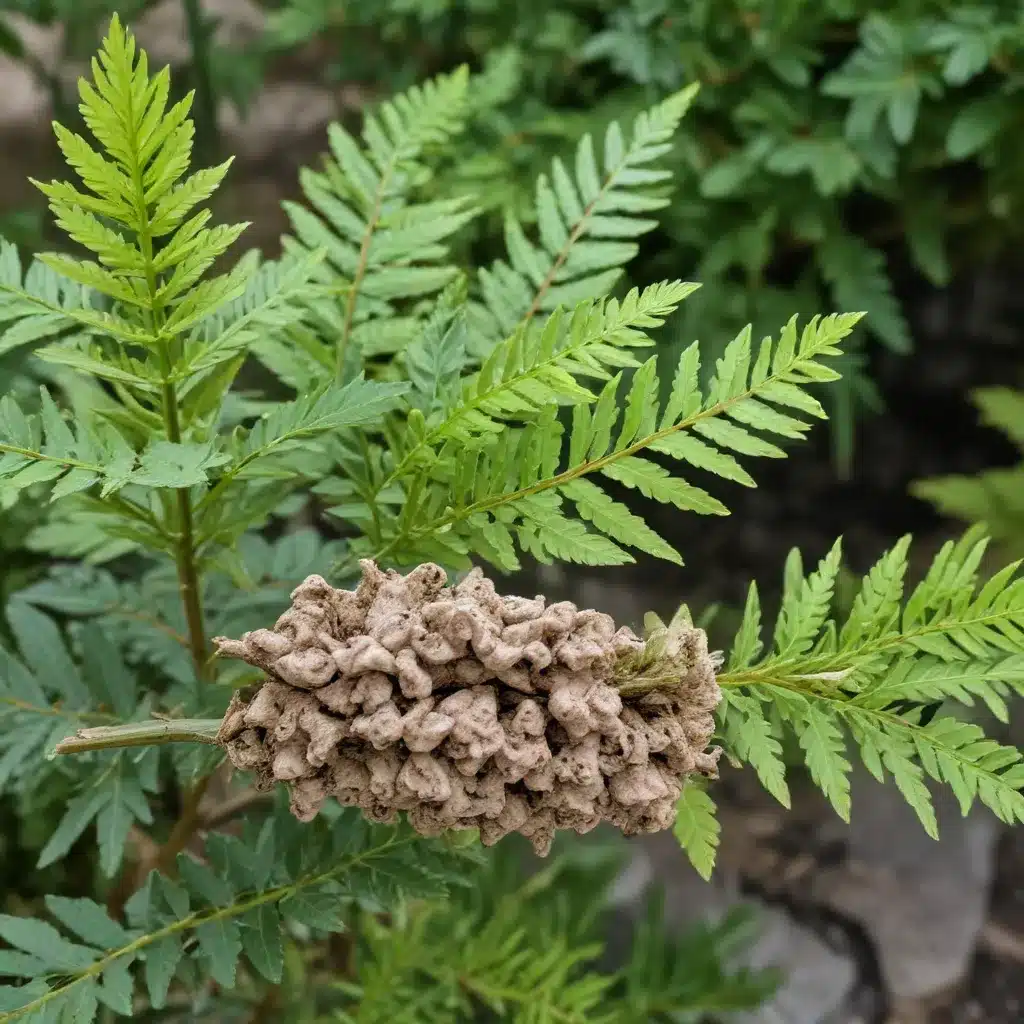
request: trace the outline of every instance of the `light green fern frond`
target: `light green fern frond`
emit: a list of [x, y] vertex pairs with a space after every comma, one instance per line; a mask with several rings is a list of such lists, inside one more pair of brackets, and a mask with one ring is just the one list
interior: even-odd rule
[[649, 190], [649, 186], [663, 183], [671, 177], [670, 172], [649, 167], [671, 148], [670, 139], [697, 94], [697, 86], [690, 86], [636, 117], [628, 143], [618, 123], [611, 123], [606, 132], [600, 166], [591, 135], [584, 136], [577, 147], [574, 177], [560, 160], [553, 161], [550, 180], [544, 175], [538, 180], [536, 194], [538, 242], [531, 241], [518, 221], [511, 215], [506, 219], [505, 236], [508, 261], [500, 260], [480, 272], [481, 306], [476, 309], [476, 326], [484, 340], [509, 336], [524, 319], [606, 295], [618, 280], [624, 266], [637, 252], [636, 238], [654, 228], [658, 221], [641, 215], [666, 207], [668, 199]]
[[972, 397], [981, 414], [981, 422], [1000, 431], [1024, 453], [1024, 392], [999, 387], [980, 389], [974, 392]]
[[765, 786], [784, 803], [788, 800], [780, 740], [789, 733], [798, 739], [812, 777], [844, 819], [850, 814], [848, 736], [870, 772], [882, 781], [888, 771], [931, 835], [936, 826], [926, 779], [951, 786], [965, 813], [977, 797], [1006, 822], [1024, 821], [1024, 761], [1017, 749], [986, 739], [978, 725], [946, 713], [933, 718], [924, 711], [952, 702], [972, 709], [982, 703], [1005, 722], [1009, 696], [1024, 693], [1024, 584], [1015, 562], [982, 583], [977, 572], [987, 541], [976, 529], [942, 547], [922, 582], [907, 591], [907, 538], [880, 559], [865, 578], [844, 623], [833, 618], [832, 593], [840, 563], [838, 542], [814, 572], [804, 578], [795, 553], [787, 566], [787, 584], [770, 651], [760, 657], [760, 614], [754, 586], [726, 671], [719, 678], [725, 694], [721, 717], [721, 733], [734, 758], [752, 765]]
[[0, 355], [26, 345], [34, 345], [63, 336], [71, 329], [82, 326], [75, 316], [75, 311], [88, 311], [94, 309], [94, 300], [90, 290], [57, 274], [39, 260], [34, 260], [23, 273], [17, 247], [0, 237]]
[[245, 225], [207, 227], [209, 211], [195, 209], [209, 198], [225, 175], [231, 161], [186, 176], [192, 149], [191, 94], [168, 108], [169, 72], [166, 68], [151, 78], [145, 53], [137, 53], [134, 39], [114, 16], [99, 56], [92, 61], [93, 82], [80, 81], [81, 113], [103, 152], [98, 151], [84, 138], [55, 123], [54, 128], [62, 154], [81, 179], [82, 188], [66, 182], [35, 183], [46, 196], [57, 223], [72, 239], [96, 255], [94, 262], [52, 253], [38, 257], [52, 270], [114, 301], [113, 313], [76, 313], [75, 319], [123, 342], [154, 346], [172, 340], [242, 292], [245, 276], [239, 271], [201, 280], [214, 261], [238, 238]]
[[258, 251], [250, 251], [239, 262], [251, 268], [251, 274], [241, 295], [197, 326], [185, 348], [175, 374], [185, 390], [192, 389], [226, 361], [234, 361], [245, 351], [258, 350], [260, 359], [283, 381], [300, 394], [308, 393], [333, 371], [333, 365], [315, 362], [306, 350], [288, 344], [282, 337], [282, 328], [300, 325], [309, 315], [312, 302], [322, 295], [324, 288], [316, 279], [324, 257], [323, 250], [287, 255], [279, 260], [263, 260]]
[[1024, 393], [1006, 388], [989, 388], [976, 390], [971, 397], [981, 413], [981, 422], [1004, 433], [1021, 451], [1022, 461], [1016, 466], [989, 469], [971, 476], [953, 475], [917, 481], [911, 488], [912, 493], [936, 506], [941, 513], [969, 523], [984, 523], [994, 539], [1001, 543], [1011, 554], [1024, 554]]
[[[308, 207], [292, 202], [283, 203], [295, 236], [284, 240], [286, 252], [294, 253], [323, 249], [327, 259], [319, 279], [331, 296], [315, 306], [317, 331], [289, 333], [339, 376], [352, 341], [367, 357], [401, 350], [414, 333], [418, 319], [403, 302], [433, 295], [453, 279], [457, 270], [446, 262], [445, 240], [475, 216], [468, 200], [459, 198], [417, 202], [414, 198], [431, 174], [424, 160], [429, 151], [461, 130], [469, 78], [467, 68], [441, 75], [396, 97], [365, 118], [361, 145], [336, 122], [327, 131], [331, 154], [322, 173], [304, 169], [299, 180]], [[274, 370], [274, 348], [257, 345], [254, 350]]]
[[0, 400], [0, 492], [7, 500], [32, 484], [52, 483], [51, 500], [79, 493], [101, 482], [100, 496], [104, 497], [115, 494], [130, 484], [148, 487], [175, 488], [196, 486], [207, 482], [207, 471], [228, 461], [228, 455], [217, 452], [214, 443], [172, 442], [154, 439], [139, 453], [112, 427], [100, 423], [93, 428], [68, 424], [45, 388], [40, 390], [41, 402], [39, 415], [26, 415], [9, 395]]
[[[615, 564], [632, 560], [624, 545], [680, 562], [680, 555], [637, 516], [607, 494], [595, 480], [605, 478], [687, 511], [725, 515], [728, 509], [708, 492], [675, 475], [651, 456], [655, 454], [748, 486], [754, 483], [733, 454], [778, 457], [784, 452], [762, 435], [801, 438], [810, 425], [790, 412], [825, 415], [805, 386], [837, 376], [822, 360], [839, 353], [838, 344], [852, 330], [860, 315], [837, 315], [811, 321], [801, 333], [792, 319], [776, 344], [766, 338], [754, 354], [747, 329], [727, 347], [706, 394], [700, 389], [698, 345], [690, 346], [680, 358], [669, 399], [661, 409], [655, 359], [638, 367], [622, 408], [618, 400], [621, 372], [610, 378], [596, 398], [576, 381], [576, 376], [608, 377], [611, 368], [635, 362], [626, 349], [648, 342], [635, 328], [663, 318], [691, 286], [675, 283], [631, 293], [621, 304], [611, 301], [601, 307], [582, 306], [571, 319], [555, 313], [540, 330], [520, 332], [497, 348], [462, 396], [432, 427], [414, 412], [409, 416], [411, 446], [392, 455], [395, 468], [373, 480], [380, 502], [366, 552], [414, 562], [428, 555], [464, 565], [472, 550], [505, 570], [517, 567], [516, 545], [542, 561], [554, 558], [591, 564]], [[557, 413], [560, 402], [574, 405], [567, 449]], [[557, 373], [560, 350], [568, 354], [563, 373]], [[580, 518], [566, 515], [571, 503]]]

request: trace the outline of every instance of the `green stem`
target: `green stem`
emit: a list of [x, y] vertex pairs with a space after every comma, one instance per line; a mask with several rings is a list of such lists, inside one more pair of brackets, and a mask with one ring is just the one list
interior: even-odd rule
[[[197, 677], [201, 680], [208, 677], [210, 664], [207, 649], [201, 591], [196, 558], [196, 548], [191, 495], [189, 488], [181, 488], [176, 491], [179, 529], [175, 544], [180, 593], [187, 622], [189, 647]], [[176, 390], [173, 383], [165, 382], [163, 389], [164, 395], [163, 405], [168, 439], [174, 443], [180, 443], [181, 439]]]
[[189, 742], [215, 745], [221, 719], [176, 719], [172, 720], [157, 720], [81, 729], [58, 743], [52, 752], [51, 756], [85, 752], [94, 750], [159, 745], [176, 742]]
[[369, 250], [382, 215], [384, 203], [393, 178], [398, 168], [399, 151], [395, 148], [386, 167], [382, 169], [373, 200], [373, 205], [368, 217], [357, 260], [357, 266], [346, 298], [343, 325], [336, 348], [336, 383], [341, 384], [343, 380], [346, 357], [354, 324], [354, 317], [361, 287], [369, 267]]
[[[171, 340], [163, 337], [164, 307], [158, 298], [159, 288], [154, 262], [153, 241], [143, 179], [143, 170], [134, 154], [132, 176], [138, 220], [138, 242], [144, 259], [146, 283], [150, 301], [149, 326], [157, 340], [162, 381], [162, 412], [167, 440], [178, 445], [182, 441], [176, 385], [170, 378], [173, 371]], [[208, 678], [209, 667], [198, 571], [190, 488], [176, 489], [177, 528], [174, 538], [175, 559], [179, 578], [179, 588], [188, 627], [188, 642], [197, 679]]]
[[197, 114], [197, 139], [199, 155], [204, 159], [212, 159], [219, 147], [219, 135], [217, 125], [216, 96], [212, 80], [208, 27], [204, 22], [199, 0], [183, 0], [183, 5], [192, 60], [193, 79], [195, 87]]

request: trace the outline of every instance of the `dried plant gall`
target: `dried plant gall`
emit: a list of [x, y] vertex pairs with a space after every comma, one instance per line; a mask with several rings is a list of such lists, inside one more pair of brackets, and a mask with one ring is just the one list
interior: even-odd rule
[[604, 614], [567, 603], [500, 595], [478, 568], [451, 588], [441, 567], [426, 563], [405, 576], [363, 561], [361, 582], [353, 593], [336, 589], [313, 575], [294, 591], [291, 605], [272, 630], [260, 629], [237, 640], [216, 638], [219, 652], [262, 669], [269, 678], [252, 695], [235, 694], [218, 736], [235, 766], [254, 773], [261, 787], [283, 782], [290, 789], [293, 814], [311, 820], [328, 797], [359, 807], [374, 821], [391, 821], [403, 810], [417, 831], [432, 836], [451, 829], [478, 828], [485, 845], [518, 831], [546, 854], [557, 828], [585, 832], [607, 820], [629, 835], [669, 828], [682, 787], [688, 774], [715, 775], [719, 750], [707, 748], [720, 695], [704, 631], [684, 626], [673, 633], [670, 670], [656, 687], [624, 696], [617, 687], [616, 667], [643, 660], [644, 642]]

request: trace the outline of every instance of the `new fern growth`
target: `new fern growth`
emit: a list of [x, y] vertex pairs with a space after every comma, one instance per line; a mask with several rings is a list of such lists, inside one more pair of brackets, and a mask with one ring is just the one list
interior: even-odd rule
[[[638, 116], [629, 133], [611, 125], [600, 147], [583, 138], [571, 166], [554, 163], [536, 189], [536, 235], [509, 217], [506, 260], [474, 270], [454, 264], [446, 245], [475, 214], [471, 198], [430, 194], [436, 159], [461, 126], [470, 77], [445, 74], [368, 115], [361, 140], [333, 125], [321, 172], [304, 172], [304, 204], [289, 205], [292, 235], [279, 262], [254, 253], [215, 273], [243, 232], [241, 226], [214, 226], [204, 206], [230, 164], [190, 173], [190, 96], [170, 106], [168, 72], [151, 72], [116, 17], [80, 97], [92, 141], [54, 127], [75, 182], [40, 183], [60, 228], [86, 255], [42, 254], [25, 269], [10, 245], [0, 248], [0, 350], [51, 370], [37, 403], [9, 393], [0, 401], [0, 503], [34, 511], [30, 544], [58, 560], [46, 578], [15, 591], [4, 612], [0, 788], [51, 829], [37, 854], [40, 868], [80, 854], [82, 837], [95, 835], [101, 900], [46, 894], [0, 917], [0, 1021], [77, 1021], [146, 1010], [221, 1020], [241, 1008], [299, 1019], [396, 1020], [395, 1001], [421, 1010], [418, 1020], [468, 1020], [483, 1007], [508, 1020], [677, 1020], [680, 1012], [751, 1005], [765, 980], [724, 971], [713, 935], [677, 952], [653, 924], [641, 935], [644, 957], [616, 975], [600, 974], [589, 890], [566, 917], [545, 895], [556, 874], [543, 872], [523, 895], [482, 852], [478, 839], [451, 836], [447, 816], [417, 814], [438, 835], [424, 839], [406, 822], [377, 823], [323, 800], [296, 821], [264, 772], [256, 788], [226, 773], [223, 743], [244, 760], [247, 728], [274, 756], [272, 777], [296, 780], [306, 768], [288, 769], [317, 697], [291, 697], [295, 714], [280, 706], [271, 744], [240, 711], [289, 669], [300, 691], [328, 683], [331, 656], [355, 672], [344, 625], [309, 631], [348, 600], [361, 608], [360, 668], [368, 677], [357, 701], [341, 678], [331, 693], [377, 722], [362, 732], [384, 739], [355, 771], [369, 818], [391, 817], [373, 787], [406, 755], [400, 714], [418, 714], [418, 745], [456, 735], [458, 769], [489, 779], [487, 795], [460, 783], [473, 814], [508, 805], [501, 776], [480, 743], [560, 748], [560, 801], [583, 799], [579, 734], [601, 771], [586, 777], [591, 807], [607, 808], [603, 778], [632, 765], [629, 785], [611, 783], [629, 830], [666, 826], [704, 874], [711, 872], [718, 835], [711, 785], [715, 754], [700, 752], [713, 727], [728, 758], [749, 766], [783, 804], [789, 799], [781, 744], [795, 736], [811, 776], [845, 818], [850, 813], [848, 748], [879, 778], [890, 776], [933, 834], [928, 782], [951, 786], [965, 810], [978, 798], [1006, 822], [1024, 820], [1024, 762], [970, 719], [935, 706], [982, 706], [1005, 719], [1008, 698], [1024, 680], [1024, 586], [1014, 564], [984, 580], [977, 531], [942, 550], [923, 581], [907, 581], [907, 540], [894, 547], [865, 578], [851, 611], [838, 619], [833, 600], [839, 545], [806, 577], [797, 554], [787, 562], [782, 607], [769, 644], [762, 638], [758, 594], [754, 587], [726, 665], [709, 657], [685, 607], [670, 625], [652, 622], [643, 642], [592, 612], [498, 598], [477, 573], [462, 578], [479, 608], [425, 599], [414, 606], [424, 620], [446, 615], [452, 642], [424, 668], [426, 635], [395, 633], [411, 610], [382, 625], [365, 589], [344, 599], [319, 576], [351, 581], [360, 560], [375, 559], [382, 570], [439, 562], [452, 574], [483, 564], [514, 570], [523, 558], [621, 565], [636, 551], [681, 563], [682, 555], [642, 518], [645, 500], [721, 516], [732, 485], [753, 486], [748, 464], [783, 454], [823, 413], [814, 392], [837, 378], [833, 361], [860, 314], [793, 319], [760, 343], [744, 330], [724, 348], [708, 386], [699, 385], [699, 347], [661, 368], [652, 334], [696, 287], [679, 280], [613, 295], [622, 268], [665, 204], [667, 176], [658, 163], [694, 95], [691, 89]], [[719, 709], [698, 728], [682, 712], [684, 651], [703, 651], [703, 692]], [[288, 401], [238, 391], [237, 373], [251, 356], [296, 393]], [[285, 610], [291, 593], [321, 595], [297, 636], [263, 629]], [[214, 658], [210, 638], [250, 634], [248, 665]], [[317, 754], [331, 770], [339, 768], [347, 722], [316, 711], [334, 737]], [[317, 530], [264, 529], [304, 509], [324, 514]], [[551, 827], [586, 828], [595, 815], [548, 809]], [[504, 716], [535, 690], [520, 735], [504, 731]], [[397, 575], [380, 572], [365, 560], [361, 571], [392, 600]], [[636, 744], [611, 757], [601, 744], [614, 734]], [[440, 584], [436, 567], [422, 566], [406, 578]], [[409, 757], [417, 771], [435, 764], [426, 748]], [[468, 704], [500, 727], [485, 736]], [[692, 484], [693, 470], [716, 478], [711, 491]], [[453, 713], [446, 717], [432, 703], [435, 683]]]

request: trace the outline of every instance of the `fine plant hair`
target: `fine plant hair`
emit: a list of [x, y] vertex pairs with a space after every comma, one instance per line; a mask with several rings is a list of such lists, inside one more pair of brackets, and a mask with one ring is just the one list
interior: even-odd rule
[[[696, 343], [666, 369], [652, 354], [652, 333], [697, 287], [679, 280], [616, 291], [623, 269], [669, 199], [662, 159], [695, 94], [691, 87], [580, 146], [536, 182], [535, 230], [508, 216], [503, 258], [484, 268], [459, 267], [448, 248], [477, 212], [470, 199], [431, 193], [433, 163], [462, 129], [471, 79], [463, 68], [409, 90], [367, 115], [360, 139], [332, 124], [323, 168], [303, 172], [281, 260], [229, 259], [245, 225], [215, 226], [203, 205], [228, 173], [230, 161], [189, 174], [191, 97], [170, 104], [168, 71], [153, 73], [116, 17], [80, 93], [91, 141], [55, 124], [60, 150], [81, 183], [39, 182], [59, 227], [87, 256], [43, 253], [25, 268], [11, 245], [0, 249], [0, 349], [58, 371], [33, 400], [7, 393], [0, 403], [0, 491], [6, 507], [29, 502], [36, 521], [26, 541], [55, 560], [52, 571], [8, 600], [0, 668], [4, 720], [0, 781], [24, 815], [54, 823], [37, 853], [40, 870], [69, 861], [85, 836], [96, 839], [89, 884], [44, 894], [0, 917], [0, 1020], [86, 1022], [113, 1016], [423, 1022], [473, 1019], [476, 1012], [527, 1022], [664, 1020], [756, 1003], [766, 980], [727, 971], [717, 953], [729, 929], [672, 945], [652, 917], [622, 970], [599, 966], [591, 886], [581, 899], [551, 862], [526, 883], [511, 880], [508, 839], [486, 854], [472, 831], [421, 838], [405, 820], [383, 825], [330, 801], [312, 821], [297, 821], [282, 798], [227, 781], [218, 734], [231, 697], [265, 681], [264, 672], [214, 656], [212, 640], [272, 625], [302, 580], [320, 575], [350, 585], [364, 559], [403, 572], [436, 561], [450, 573], [515, 571], [523, 558], [603, 566], [630, 563], [633, 550], [680, 564], [682, 557], [619, 493], [710, 516], [728, 513], [722, 498], [684, 479], [699, 469], [721, 494], [754, 482], [746, 467], [806, 435], [859, 313], [790, 320], [760, 342], [746, 328], [727, 344], [703, 387]], [[901, 540], [865, 575], [847, 613], [834, 610], [840, 542], [809, 572], [795, 551], [786, 562], [777, 621], [764, 628], [755, 584], [717, 678], [716, 744], [787, 807], [790, 799], [783, 745], [794, 740], [812, 779], [843, 818], [849, 819], [851, 756], [898, 789], [933, 836], [932, 784], [951, 787], [965, 813], [978, 801], [1008, 824], [1024, 820], [1024, 760], [956, 708], [983, 706], [1000, 718], [1022, 683], [1024, 588], [1016, 562], [985, 579], [979, 571], [987, 540], [977, 527], [941, 549], [919, 583], [908, 580], [909, 537]], [[650, 617], [641, 646], [620, 667], [620, 696], [672, 689], [678, 636], [697, 633], [685, 604], [668, 625]], [[679, 799], [673, 830], [696, 869], [710, 876], [718, 843], [713, 784], [690, 775]], [[250, 358], [295, 397], [264, 395], [236, 384]], [[323, 532], [282, 528], [322, 510]]]

